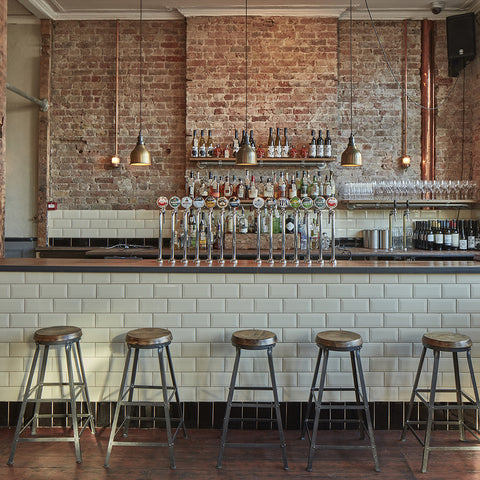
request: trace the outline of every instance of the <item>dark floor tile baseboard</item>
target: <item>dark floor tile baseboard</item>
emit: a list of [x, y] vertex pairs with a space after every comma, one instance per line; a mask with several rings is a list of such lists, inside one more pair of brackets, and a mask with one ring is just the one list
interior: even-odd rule
[[[227, 402], [184, 402], [183, 407], [185, 421], [188, 428], [221, 428]], [[398, 430], [402, 428], [407, 408], [406, 402], [370, 402], [370, 408], [374, 429], [379, 430]], [[231, 422], [231, 428], [259, 430], [266, 430], [277, 427], [274, 423], [267, 421], [275, 417], [273, 409], [245, 407], [244, 413], [240, 408], [232, 408], [232, 417], [238, 417], [242, 415], [250, 418], [259, 417], [256, 421]], [[282, 421], [285, 429], [290, 430], [300, 430], [306, 410], [306, 402], [281, 402]], [[163, 407], [141, 407], [141, 411], [133, 410], [131, 416], [155, 417], [155, 420], [132, 420], [132, 427], [144, 428], [161, 427], [163, 423]], [[98, 428], [111, 426], [116, 402], [92, 402]], [[15, 427], [20, 409], [20, 402], [0, 402], [0, 427]], [[332, 402], [337, 408], [330, 412], [331, 418], [346, 420], [355, 418], [356, 412], [343, 408], [348, 404], [344, 402]], [[65, 413], [65, 403], [43, 403], [41, 407], [42, 413]], [[332, 424], [322, 423], [320, 428], [341, 430], [357, 428], [355, 423], [337, 421]], [[454, 420], [458, 419], [456, 410], [439, 410], [434, 414], [438, 420]], [[477, 429], [479, 420], [475, 410], [465, 410], [465, 417], [468, 424]], [[420, 404], [415, 404], [413, 419], [418, 420], [426, 420], [426, 408]], [[51, 419], [41, 419], [41, 425], [47, 427], [64, 425], [65, 420], [56, 418]], [[29, 403], [26, 416], [33, 414], [33, 405]], [[321, 417], [326, 419], [329, 412], [324, 410]], [[447, 425], [440, 425], [437, 429], [446, 429]], [[86, 412], [85, 403], [81, 407], [82, 412]], [[172, 404], [172, 414], [176, 413]]]

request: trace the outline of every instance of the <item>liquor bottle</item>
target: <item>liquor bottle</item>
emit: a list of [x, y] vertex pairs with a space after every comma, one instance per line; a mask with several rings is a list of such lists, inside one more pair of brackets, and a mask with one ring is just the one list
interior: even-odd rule
[[235, 130], [235, 135], [233, 141], [233, 157], [236, 157], [237, 153], [239, 149], [239, 143], [238, 134], [238, 130]]
[[330, 158], [332, 155], [332, 144], [331, 139], [329, 135], [329, 131], [327, 128], [324, 146], [324, 153], [325, 157]]
[[314, 199], [319, 196], [320, 196], [320, 190], [316, 175], [315, 177], [314, 175], [312, 183], [311, 182], [310, 187], [309, 196], [313, 199]]
[[452, 250], [458, 250], [459, 246], [459, 232], [457, 228], [457, 224], [456, 220], [453, 220], [452, 223]]
[[294, 232], [294, 218], [290, 212], [289, 211], [286, 220], [285, 229], [287, 234], [293, 234]]
[[233, 152], [229, 144], [227, 144], [224, 151], [224, 158], [226, 158], [227, 159], [232, 157], [233, 153]]
[[444, 249], [447, 250], [451, 250], [452, 248], [452, 232], [450, 228], [450, 221], [447, 220], [445, 223], [444, 234]]
[[286, 183], [285, 179], [284, 172], [281, 172], [280, 177], [278, 184], [278, 196], [279, 198], [286, 197]]
[[467, 250], [468, 246], [467, 240], [467, 236], [465, 232], [465, 225], [463, 220], [459, 220], [459, 250], [463, 250], [463, 251]]
[[322, 136], [322, 130], [319, 130], [319, 133], [316, 144], [316, 156], [317, 158], [321, 158], [324, 157], [324, 142]]
[[255, 151], [256, 151], [256, 147], [253, 135], [253, 130], [250, 130], [250, 134], [249, 141], [251, 148]]
[[206, 228], [204, 219], [204, 215], [202, 212], [202, 217], [200, 222], [199, 231], [199, 244], [200, 248], [205, 249], [206, 247], [207, 241]]
[[274, 194], [274, 198], [277, 199], [279, 198], [279, 184], [278, 184], [276, 172], [273, 172], [273, 184]]
[[475, 249], [478, 250], [480, 249], [480, 231], [479, 224], [478, 220], [475, 220], [474, 224], [474, 228], [476, 240], [476, 245]]
[[429, 250], [433, 250], [434, 248], [435, 239], [434, 232], [431, 225], [431, 221], [428, 221], [427, 232], [427, 249]]
[[267, 142], [267, 147], [268, 151], [267, 152], [267, 156], [270, 158], [274, 158], [275, 156], [275, 145], [273, 135], [273, 129], [274, 128], [270, 127], [269, 132], [269, 134]]
[[280, 136], [280, 129], [278, 128], [277, 127], [275, 141], [274, 140], [275, 149], [275, 157], [279, 158], [282, 157], [282, 148]]
[[194, 209], [190, 209], [190, 214], [188, 220], [189, 243], [189, 247], [195, 247], [196, 245], [196, 217], [194, 211]]
[[193, 136], [191, 144], [191, 155], [193, 158], [197, 158], [199, 154], [198, 147], [198, 140], [196, 136], [196, 130], [193, 130]]
[[216, 176], [213, 176], [213, 178], [210, 187], [210, 196], [217, 198], [219, 198], [220, 194], [219, 183], [217, 180]]
[[467, 237], [467, 249], [470, 250], [475, 250], [476, 244], [476, 239], [475, 234], [473, 228], [473, 221], [469, 219], [469, 227]]
[[298, 190], [297, 191], [297, 186], [295, 178], [295, 176], [292, 176], [291, 182], [289, 187], [288, 198], [291, 199], [297, 196]]
[[191, 170], [189, 178], [187, 178], [186, 185], [186, 193], [188, 197], [194, 198], [194, 193], [195, 195], [194, 189], [195, 183], [194, 172], [192, 171]]
[[237, 192], [236, 193], [238, 198], [241, 199], [245, 199], [246, 197], [246, 192], [245, 185], [242, 178], [240, 178], [237, 188]]
[[335, 183], [333, 171], [330, 171], [329, 173], [329, 177], [330, 193], [331, 191], [330, 196], [334, 197], [336, 192], [336, 185]]
[[223, 190], [224, 190], [223, 194], [226, 198], [230, 198], [232, 195], [232, 188], [230, 182], [229, 175], [227, 175], [225, 179]]
[[264, 197], [267, 198], [273, 198], [274, 194], [274, 190], [273, 185], [271, 182], [270, 178], [267, 178], [267, 181], [264, 188]]
[[257, 194], [259, 197], [263, 197], [264, 195], [264, 189], [263, 176], [260, 176], [260, 181], [258, 182], [257, 189]]
[[325, 176], [324, 187], [324, 192], [323, 192], [326, 197], [330, 197], [332, 196], [331, 185], [328, 179], [328, 175]]
[[315, 158], [316, 156], [316, 144], [315, 131], [313, 130], [311, 131], [312, 137], [312, 139], [309, 145], [309, 157], [311, 158]]
[[282, 144], [282, 157], [287, 158], [289, 157], [290, 149], [289, 141], [287, 132], [287, 128], [284, 128], [284, 136]]
[[205, 131], [201, 130], [201, 135], [198, 144], [198, 152], [199, 157], [206, 157], [206, 144], [204, 136], [204, 132]]
[[301, 198], [303, 198], [308, 196], [308, 188], [309, 186], [307, 178], [306, 173], [307, 172], [303, 171], [302, 181], [301, 185], [300, 194]]
[[256, 198], [258, 195], [258, 191], [255, 180], [255, 176], [252, 174], [249, 191], [249, 198], [252, 199]]
[[206, 145], [206, 153], [207, 157], [211, 157], [210, 158], [214, 156], [214, 145], [212, 135], [212, 131], [210, 130], [208, 130], [208, 135]]

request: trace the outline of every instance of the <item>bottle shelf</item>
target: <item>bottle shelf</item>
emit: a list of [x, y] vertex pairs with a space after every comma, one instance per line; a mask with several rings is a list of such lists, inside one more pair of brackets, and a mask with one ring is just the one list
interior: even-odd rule
[[[248, 168], [252, 167], [262, 167], [270, 165], [297, 166], [310, 165], [315, 165], [325, 163], [329, 163], [335, 161], [337, 157], [327, 157], [305, 158], [268, 157], [264, 158], [257, 158], [257, 165], [248, 165]], [[217, 164], [218, 166], [227, 165], [235, 165], [235, 158], [200, 157], [190, 157], [189, 161], [202, 165], [206, 165]]]

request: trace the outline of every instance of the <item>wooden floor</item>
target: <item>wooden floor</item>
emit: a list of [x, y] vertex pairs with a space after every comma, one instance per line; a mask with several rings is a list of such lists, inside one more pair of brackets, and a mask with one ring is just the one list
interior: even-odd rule
[[[430, 453], [429, 472], [425, 474], [420, 473], [421, 447], [410, 433], [406, 442], [399, 442], [399, 431], [376, 431], [376, 439], [382, 473], [375, 473], [370, 450], [333, 450], [316, 452], [312, 473], [305, 470], [309, 442], [300, 440], [298, 431], [286, 431], [289, 471], [284, 471], [279, 450], [258, 448], [252, 449], [226, 448], [222, 470], [216, 469], [219, 440], [219, 430], [189, 430], [188, 440], [179, 435], [175, 448], [177, 469], [170, 471], [167, 448], [114, 446], [109, 469], [103, 466], [110, 429], [99, 429], [95, 437], [86, 431], [81, 440], [83, 459], [83, 464], [76, 464], [72, 443], [21, 443], [18, 447], [13, 467], [6, 464], [13, 436], [13, 429], [2, 428], [0, 432], [0, 480], [7, 480], [92, 480], [113, 479], [117, 480], [184, 479], [202, 480], [207, 479], [221, 480], [272, 479], [308, 479], [329, 478], [354, 480], [369, 479], [387, 480], [405, 479], [438, 480], [463, 479], [480, 479], [480, 451], [439, 451]], [[235, 431], [229, 436], [229, 440], [277, 440], [276, 432], [252, 431]], [[358, 432], [321, 432], [323, 440], [344, 443], [352, 441], [359, 445]], [[130, 438], [154, 440], [158, 431], [142, 430], [131, 430]], [[435, 440], [456, 444], [457, 435], [453, 432], [435, 432]], [[40, 429], [40, 434], [50, 430]]]

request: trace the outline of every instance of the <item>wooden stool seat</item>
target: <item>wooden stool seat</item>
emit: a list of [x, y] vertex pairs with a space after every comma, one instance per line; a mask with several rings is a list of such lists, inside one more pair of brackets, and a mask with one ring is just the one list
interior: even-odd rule
[[341, 330], [331, 330], [318, 333], [316, 337], [316, 344], [320, 347], [327, 347], [331, 350], [342, 351], [348, 351], [362, 347], [362, 339], [360, 335], [354, 332]]
[[142, 347], [146, 347], [150, 346], [153, 348], [160, 345], [165, 345], [171, 343], [173, 337], [170, 331], [166, 329], [160, 328], [139, 328], [128, 332], [125, 340], [127, 344], [134, 346]]
[[80, 328], [72, 326], [55, 326], [51, 327], [48, 327], [37, 330], [34, 334], [34, 339], [36, 343], [43, 344], [51, 344], [55, 343], [59, 344], [67, 342], [79, 341], [82, 336], [82, 331]]
[[250, 349], [265, 349], [275, 345], [277, 341], [275, 333], [269, 331], [263, 330], [255, 330], [243, 330], [237, 331], [232, 334], [231, 341], [233, 345], [241, 348]]
[[451, 351], [467, 349], [471, 348], [472, 342], [470, 338], [466, 335], [458, 333], [438, 331], [424, 333], [422, 340], [422, 344], [428, 348], [438, 349], [444, 351]]

